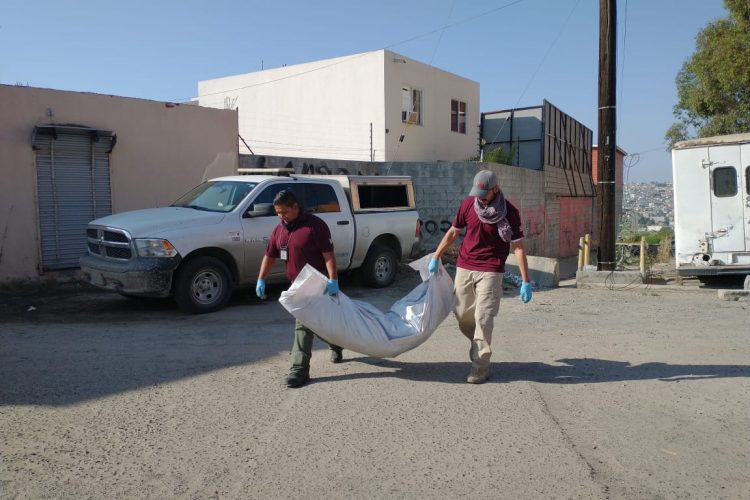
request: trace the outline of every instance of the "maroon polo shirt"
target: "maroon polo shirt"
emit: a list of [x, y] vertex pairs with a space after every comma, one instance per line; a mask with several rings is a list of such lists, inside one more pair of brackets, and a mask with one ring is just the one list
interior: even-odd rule
[[297, 223], [293, 230], [289, 231], [284, 227], [283, 223], [279, 223], [272, 232], [265, 253], [268, 257], [279, 258], [281, 249], [287, 247], [286, 274], [290, 281], [294, 281], [305, 265], [309, 264], [322, 273], [328, 276], [322, 252], [333, 252], [333, 246], [330, 231], [325, 222], [314, 215], [301, 211], [297, 219]]
[[[505, 262], [510, 251], [510, 243], [504, 242], [500, 236], [496, 224], [482, 223], [474, 209], [474, 197], [470, 196], [462, 201], [452, 225], [458, 229], [466, 228], [466, 234], [460, 247], [457, 262], [457, 266], [467, 270], [491, 272], [505, 272]], [[512, 230], [512, 242], [524, 237], [521, 225], [520, 213], [512, 203], [506, 200], [507, 206], [507, 213], [506, 217]]]

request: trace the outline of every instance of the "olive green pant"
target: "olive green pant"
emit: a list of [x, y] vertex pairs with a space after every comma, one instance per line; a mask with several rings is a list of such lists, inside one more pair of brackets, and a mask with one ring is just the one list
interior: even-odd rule
[[[312, 348], [314, 339], [317, 335], [310, 329], [304, 325], [299, 320], [295, 320], [295, 335], [291, 353], [291, 358], [292, 364], [291, 371], [297, 373], [303, 373], [309, 375], [310, 361], [312, 353]], [[329, 348], [334, 351], [341, 351], [342, 348], [329, 343]]]

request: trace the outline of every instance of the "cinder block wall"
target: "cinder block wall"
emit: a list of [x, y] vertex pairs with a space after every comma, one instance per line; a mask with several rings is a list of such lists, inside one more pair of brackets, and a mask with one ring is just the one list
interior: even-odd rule
[[[591, 207], [591, 198], [568, 198], [577, 202], [565, 202], [566, 221], [561, 220], [561, 197], [556, 193], [547, 194], [545, 187], [545, 172], [504, 165], [474, 162], [366, 162], [240, 155], [240, 167], [292, 168], [298, 173], [340, 175], [408, 175], [413, 179], [422, 229], [424, 250], [430, 251], [436, 247], [451, 224], [461, 201], [468, 195], [475, 173], [483, 169], [493, 170], [498, 176], [500, 185], [507, 198], [521, 210], [526, 238], [525, 246], [529, 255], [549, 257], [570, 257], [576, 255], [578, 238], [591, 230], [591, 220], [585, 218], [585, 210], [578, 205]], [[574, 238], [575, 246], [569, 244]], [[563, 192], [568, 194], [567, 185]], [[556, 181], [562, 180], [556, 175]]]

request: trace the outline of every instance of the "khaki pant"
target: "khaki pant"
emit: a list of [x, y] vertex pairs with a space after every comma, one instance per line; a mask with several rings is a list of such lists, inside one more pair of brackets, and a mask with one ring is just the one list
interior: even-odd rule
[[503, 273], [493, 272], [471, 271], [458, 267], [455, 278], [455, 295], [457, 300], [454, 312], [461, 331], [471, 342], [470, 359], [474, 368], [488, 368], [490, 364], [492, 335], [495, 317], [498, 313], [502, 290]]

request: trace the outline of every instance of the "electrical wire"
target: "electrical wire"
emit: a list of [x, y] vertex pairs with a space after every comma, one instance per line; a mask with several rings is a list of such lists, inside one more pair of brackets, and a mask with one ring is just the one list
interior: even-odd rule
[[367, 151], [369, 151], [369, 148], [356, 147], [334, 146], [310, 145], [299, 144], [269, 141], [258, 139], [253, 139], [251, 138], [247, 141], [251, 141], [254, 143], [262, 143], [278, 145], [285, 146], [292, 146], [316, 149], [339, 150]]
[[[513, 108], [517, 108], [520, 102], [529, 88], [555, 45], [564, 31], [568, 23], [581, 0], [577, 0], [573, 7], [566, 18], [557, 34], [545, 52], [540, 62], [534, 71], [531, 76], [516, 102]], [[505, 127], [509, 120], [507, 118], [503, 123], [491, 142], [494, 143], [497, 138]]]
[[636, 166], [640, 162], [641, 158], [640, 153], [636, 153], [632, 154], [627, 154], [624, 162], [626, 164], [624, 165], [625, 169], [625, 185], [629, 184], [629, 175], [630, 169]]
[[[443, 36], [446, 30], [444, 29], [441, 31], [435, 46], [433, 50], [433, 53], [430, 59], [428, 65], [432, 65]], [[450, 18], [454, 9], [456, 0], [453, 0], [448, 14], [447, 19], [451, 19]]]
[[[622, 56], [620, 72], [620, 77], [618, 82], [620, 87], [620, 96], [617, 102], [617, 108], [622, 110], [622, 106], [624, 83], [624, 76], [625, 60], [626, 50], [627, 28], [628, 14], [627, 16], [628, 8], [628, 0], [625, 0], [625, 5], [624, 22], [622, 48]], [[618, 119], [617, 130], [621, 129], [620, 128], [622, 117], [622, 113], [618, 113]]]
[[[480, 18], [523, 2], [527, 0], [515, 0], [503, 5], [482, 12], [482, 13], [445, 25], [422, 34], [387, 45], [379, 49], [372, 51], [368, 51], [348, 57], [343, 57], [336, 61], [329, 64], [270, 80], [246, 85], [232, 89], [227, 89], [220, 91], [201, 94], [199, 98], [231, 92], [268, 84], [301, 76], [359, 58], [376, 51], [392, 48], [412, 41], [417, 40], [454, 27]], [[175, 100], [174, 102], [180, 102], [187, 101], [192, 98], [184, 98]]]
[[[406, 122], [402, 122], [401, 131], [399, 135], [395, 150], [393, 154], [393, 158], [385, 174], [388, 175], [393, 164], [396, 160], [397, 162], [399, 150], [405, 136], [409, 124]], [[428, 64], [431, 65], [434, 59], [443, 36], [447, 28], [440, 30], [440, 34], [437, 40], [431, 57]], [[448, 14], [447, 19], [450, 19], [455, 5], [455, 0], [454, 0]], [[420, 103], [420, 112], [422, 108]]]

